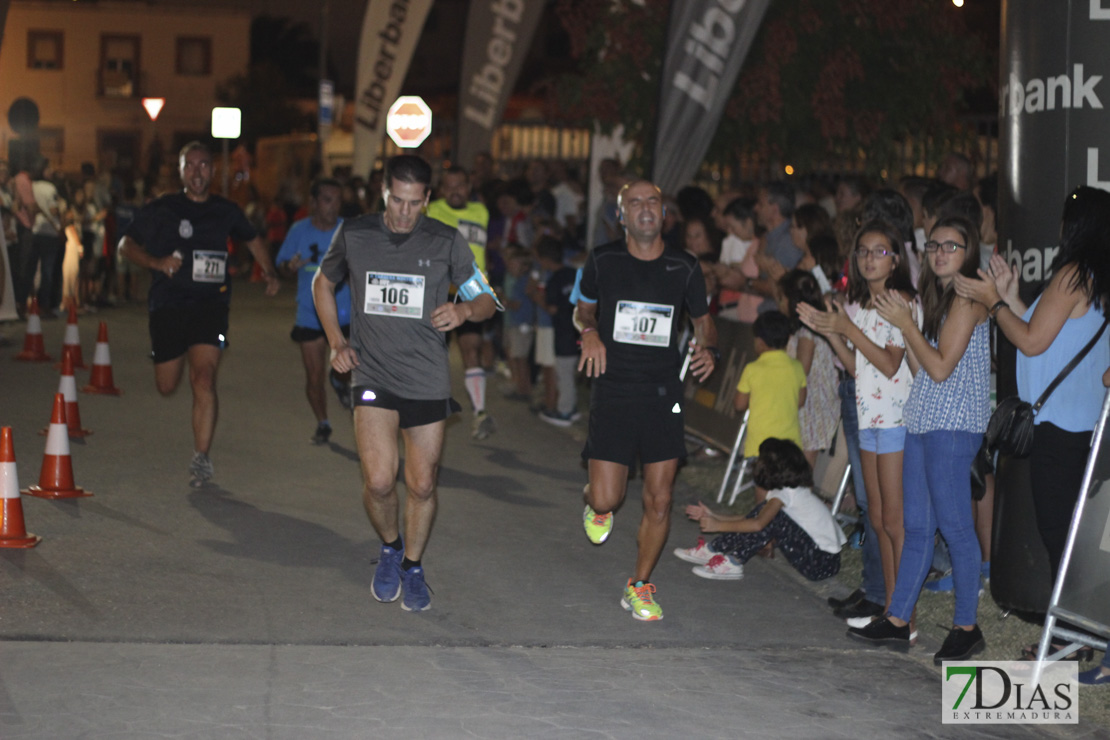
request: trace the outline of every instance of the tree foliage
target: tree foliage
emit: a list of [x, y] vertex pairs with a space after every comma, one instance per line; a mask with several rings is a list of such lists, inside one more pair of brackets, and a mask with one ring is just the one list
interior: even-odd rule
[[250, 62], [246, 73], [233, 76], [217, 87], [217, 98], [224, 104], [240, 108], [243, 116], [242, 126], [245, 142], [250, 149], [260, 137], [315, 130], [315, 119], [289, 102], [296, 98], [314, 98], [316, 94], [318, 59], [318, 46], [306, 24], [283, 17], [259, 16], [252, 21]]
[[[788, 157], [797, 167], [814, 168], [829, 160], [864, 155], [869, 170], [883, 168], [900, 142], [944, 141], [958, 134], [969, 94], [992, 83], [992, 54], [964, 24], [960, 11], [934, 0], [774, 0], [768, 10], [728, 102], [709, 155], [718, 158], [747, 154], [770, 159]], [[650, 156], [670, 2], [666, 0], [595, 2], [588, 0], [558, 0], [558, 16], [570, 35], [579, 71], [559, 78], [548, 89], [552, 112], [585, 123], [595, 119], [610, 127], [621, 122], [644, 156]]]

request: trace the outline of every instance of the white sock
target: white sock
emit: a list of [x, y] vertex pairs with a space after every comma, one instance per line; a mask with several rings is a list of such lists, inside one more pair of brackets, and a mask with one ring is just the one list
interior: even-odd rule
[[473, 407], [475, 415], [485, 410], [486, 380], [486, 375], [485, 370], [479, 367], [467, 369], [465, 373], [465, 386]]

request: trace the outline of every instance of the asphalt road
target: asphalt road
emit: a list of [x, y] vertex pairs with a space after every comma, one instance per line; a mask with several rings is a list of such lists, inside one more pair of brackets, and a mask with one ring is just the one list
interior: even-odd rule
[[[490, 406], [500, 430], [483, 443], [471, 440], [466, 415], [450, 422], [439, 488], [440, 510], [424, 561], [433, 595], [432, 610], [418, 615], [373, 600], [368, 589], [379, 544], [361, 508], [359, 474], [350, 423], [330, 397], [334, 434], [328, 446], [311, 445], [314, 420], [305, 401], [298, 348], [287, 338], [293, 315], [292, 289], [266, 300], [257, 285], [236, 284], [229, 342], [220, 371], [220, 419], [213, 451], [217, 487], [195, 491], [186, 485], [191, 446], [189, 388], [162, 399], [153, 388], [144, 308], [132, 305], [80, 317], [85, 360], [91, 362], [98, 321], [108, 321], [114, 376], [122, 397], [79, 395], [82, 420], [95, 433], [71, 449], [76, 482], [95, 496], [66, 502], [23, 498], [27, 528], [44, 539], [35, 550], [0, 549], [0, 738], [369, 738], [391, 736], [442, 738], [563, 738], [1097, 737], [1100, 731], [1085, 724], [1052, 734], [1021, 727], [941, 725], [940, 674], [913, 656], [856, 648], [824, 605], [824, 592], [792, 575], [781, 561], [752, 563], [740, 583], [698, 579], [668, 549], [694, 540], [694, 525], [676, 518], [669, 547], [654, 576], [665, 620], [637, 623], [617, 603], [634, 558], [640, 487], [634, 481], [608, 544], [591, 546], [581, 530], [583, 472], [576, 435], [541, 423], [521, 404], [504, 401], [491, 383]], [[0, 425], [13, 427], [21, 487], [37, 482], [57, 372], [52, 365], [17, 364], [24, 324], [5, 329], [15, 344], [0, 350]], [[65, 322], [45, 322], [46, 348], [58, 354]], [[700, 495], [680, 475], [676, 497], [680, 503]], [[466, 404], [459, 376], [455, 396]]]

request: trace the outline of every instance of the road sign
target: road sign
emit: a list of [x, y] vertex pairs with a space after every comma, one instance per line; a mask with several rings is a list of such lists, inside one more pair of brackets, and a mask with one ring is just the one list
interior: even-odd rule
[[148, 114], [152, 122], [156, 120], [165, 103], [165, 98], [151, 97], [144, 97], [142, 100], [142, 105]]
[[213, 138], [230, 139], [238, 139], [241, 133], [241, 112], [240, 108], [216, 107], [212, 109], [212, 134]]
[[398, 147], [405, 148], [415, 148], [420, 146], [430, 134], [432, 129], [432, 114], [430, 109], [420, 96], [400, 96], [388, 110], [386, 122], [386, 132]]

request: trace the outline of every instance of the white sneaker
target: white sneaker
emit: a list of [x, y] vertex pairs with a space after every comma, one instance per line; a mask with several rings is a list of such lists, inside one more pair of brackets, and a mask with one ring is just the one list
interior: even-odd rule
[[714, 554], [709, 561], [692, 569], [694, 574], [707, 579], [724, 580], [738, 580], [743, 578], [743, 566], [733, 561], [730, 557], [720, 554]]
[[194, 488], [204, 488], [214, 475], [214, 471], [212, 463], [207, 454], [200, 452], [195, 452], [189, 467], [190, 479], [189, 485]]
[[483, 440], [488, 438], [497, 430], [493, 418], [485, 411], [477, 413], [473, 418], [472, 425], [472, 437], [477, 440]]
[[858, 617], [848, 618], [845, 620], [848, 627], [853, 628], [863, 628], [879, 617], [867, 616]]
[[[876, 619], [877, 619], [882, 617], [874, 617], [866, 616], [864, 617], [859, 617], [849, 618], [845, 620], [848, 626], [854, 628], [862, 628]], [[915, 628], [910, 634], [909, 639], [911, 646], [917, 643], [918, 632]]]
[[675, 556], [682, 560], [699, 565], [705, 565], [716, 554], [710, 550], [703, 537], [699, 537], [696, 546], [691, 548], [675, 548], [674, 551]]

